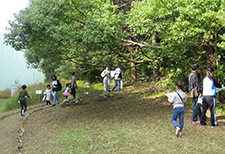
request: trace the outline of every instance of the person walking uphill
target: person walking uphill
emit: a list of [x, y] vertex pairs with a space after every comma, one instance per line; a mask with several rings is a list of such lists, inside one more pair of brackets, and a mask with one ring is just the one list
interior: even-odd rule
[[206, 112], [209, 107], [211, 114], [211, 126], [213, 127], [218, 126], [218, 124], [216, 118], [215, 111], [216, 113], [216, 97], [215, 99], [216, 93], [216, 88], [221, 88], [221, 85], [217, 83], [217, 82], [214, 78], [213, 80], [214, 70], [213, 68], [208, 68], [206, 74], [208, 75], [204, 78], [203, 83], [203, 102], [202, 106], [203, 106], [201, 118], [201, 122], [199, 123], [203, 126], [206, 125]]
[[[177, 91], [173, 93], [170, 93], [166, 94], [170, 103], [173, 103], [173, 113], [172, 120], [173, 124], [176, 129], [176, 136], [178, 137], [182, 135], [184, 116], [185, 113], [184, 104], [186, 101], [186, 96], [185, 92], [182, 91], [184, 84], [184, 82], [180, 81], [179, 80], [176, 84], [176, 89]], [[179, 116], [179, 125], [178, 127], [177, 119]]]
[[56, 106], [56, 101], [57, 99], [59, 105], [60, 101], [58, 97], [57, 96], [58, 92], [59, 88], [58, 90], [59, 84], [60, 84], [58, 79], [57, 79], [56, 75], [52, 75], [51, 79], [52, 77], [52, 90], [54, 95], [54, 99], [52, 107]]
[[69, 94], [73, 95], [74, 99], [75, 98], [76, 92], [76, 88], [78, 88], [77, 84], [76, 80], [77, 81], [76, 77], [76, 73], [74, 72], [72, 73], [71, 86], [71, 93]]
[[[31, 97], [26, 90], [27, 86], [26, 85], [22, 85], [22, 89], [19, 93], [19, 99], [18, 97], [19, 101], [18, 102], [20, 103], [21, 107], [21, 118], [24, 116], [25, 112], [27, 109], [26, 97], [32, 98]], [[24, 110], [23, 108], [24, 106]]]
[[193, 102], [193, 110], [192, 123], [196, 123], [194, 122], [200, 123], [201, 114], [201, 110], [200, 106], [201, 107], [199, 103], [197, 103], [198, 97], [201, 97], [202, 95], [202, 87], [200, 83], [200, 76], [199, 72], [200, 74], [199, 65], [197, 64], [193, 64], [191, 67], [192, 71], [189, 76], [189, 92]]
[[116, 68], [114, 75], [115, 84], [111, 90], [110, 89], [111, 93], [118, 85], [118, 92], [120, 93], [121, 92], [120, 89], [121, 88], [120, 81], [122, 78], [122, 69], [121, 71], [122, 65], [119, 65], [118, 68]]

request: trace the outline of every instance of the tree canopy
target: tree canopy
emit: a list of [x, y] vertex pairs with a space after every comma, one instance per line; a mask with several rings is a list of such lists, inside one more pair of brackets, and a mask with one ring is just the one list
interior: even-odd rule
[[166, 75], [187, 80], [187, 76], [190, 71], [191, 64], [198, 63], [204, 69], [210, 66], [216, 69], [218, 74], [224, 78], [223, 72], [225, 69], [223, 64], [225, 59], [224, 51], [225, 47], [225, 10], [225, 2], [222, 0], [185, 0], [181, 1], [175, 0], [146, 0], [140, 1], [124, 0], [120, 1], [114, 0], [85, 0], [81, 1], [77, 0], [30, 0], [29, 6], [15, 15], [15, 20], [10, 22], [10, 28], [9, 32], [5, 34], [5, 42], [17, 50], [24, 50], [28, 64], [33, 67], [41, 67], [44, 73], [53, 73], [57, 70], [61, 70], [65, 68], [71, 68], [66, 71], [74, 69], [84, 73], [94, 70], [101, 70], [107, 65], [114, 66], [121, 62], [126, 69], [131, 70], [131, 77], [133, 81], [137, 80], [137, 74], [148, 75], [154, 79]]

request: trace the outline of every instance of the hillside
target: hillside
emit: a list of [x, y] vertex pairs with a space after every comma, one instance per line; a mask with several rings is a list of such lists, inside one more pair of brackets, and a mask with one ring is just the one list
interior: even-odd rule
[[[45, 104], [39, 104], [36, 106], [28, 107], [27, 113], [36, 111], [28, 115], [25, 121], [21, 119], [19, 113], [10, 116], [0, 120], [1, 128], [0, 134], [1, 138], [0, 148], [2, 153], [92, 153], [201, 153], [225, 153], [225, 115], [217, 115], [219, 127], [215, 128], [211, 128], [208, 121], [208, 125], [204, 127], [197, 124], [191, 124], [192, 110], [192, 104], [189, 99], [185, 106], [185, 117], [183, 134], [181, 138], [175, 137], [175, 130], [171, 121], [173, 109], [171, 104], [167, 101], [165, 96], [152, 96], [148, 90], [149, 85], [138, 84], [127, 86], [123, 89], [123, 94], [118, 94], [114, 92], [116, 97], [122, 97], [122, 99], [114, 99], [99, 101], [99, 95], [103, 92], [97, 90], [89, 89], [89, 94], [85, 95], [82, 88], [78, 90], [78, 94], [86, 105], [69, 106], [63, 108], [59, 106], [54, 107], [44, 108]], [[20, 130], [21, 124], [25, 131], [21, 138], [23, 144], [22, 148], [18, 150], [18, 138], [21, 134]]]

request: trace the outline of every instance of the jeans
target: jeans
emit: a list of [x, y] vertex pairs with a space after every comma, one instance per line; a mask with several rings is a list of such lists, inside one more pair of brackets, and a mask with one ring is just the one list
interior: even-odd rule
[[[177, 107], [173, 109], [173, 112], [172, 121], [175, 128], [179, 127], [182, 132], [183, 127], [184, 115], [185, 112], [184, 107]], [[178, 126], [178, 124], [176, 120], [177, 120], [177, 119], [179, 115], [179, 125], [181, 126]]]
[[115, 79], [115, 84], [113, 88], [110, 90], [113, 91], [118, 85], [118, 92], [120, 92], [120, 79]]
[[193, 103], [193, 112], [192, 121], [197, 121], [198, 120], [198, 116], [200, 121], [201, 116], [201, 111], [200, 106], [201, 106], [198, 102], [197, 104], [198, 97], [194, 97], [193, 99], [192, 97]]
[[104, 87], [104, 89], [105, 91], [110, 90], [110, 78], [106, 77], [103, 79]]
[[[21, 110], [21, 116], [24, 116], [24, 114], [27, 109], [27, 105], [26, 101], [20, 100]], [[24, 105], [24, 109], [23, 111], [23, 107]]]
[[57, 96], [58, 92], [59, 91], [53, 91], [54, 96], [54, 100], [53, 105], [55, 105], [57, 99], [58, 103], [60, 103], [60, 102]]

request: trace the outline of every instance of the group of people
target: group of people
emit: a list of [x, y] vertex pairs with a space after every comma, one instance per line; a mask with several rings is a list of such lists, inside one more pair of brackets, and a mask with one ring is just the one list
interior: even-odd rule
[[[46, 107], [52, 106], [52, 107], [56, 106], [56, 100], [57, 100], [59, 105], [60, 101], [58, 97], [57, 96], [58, 92], [61, 90], [60, 86], [61, 84], [59, 80], [57, 79], [56, 75], [52, 75], [51, 80], [52, 78], [52, 86], [49, 84], [48, 83], [47, 88], [43, 94], [45, 95], [44, 99], [46, 100]], [[28, 93], [26, 89], [27, 87], [26, 85], [22, 85], [22, 89], [19, 94], [18, 103], [20, 103], [21, 107], [21, 117], [24, 117], [25, 112], [27, 109], [26, 97], [31, 98], [31, 97]], [[76, 74], [74, 71], [72, 74], [72, 78], [70, 83], [66, 84], [65, 92], [63, 94], [66, 98], [70, 95], [72, 95], [75, 99], [76, 92], [76, 88], [78, 88], [77, 83]], [[53, 97], [53, 104], [51, 104], [51, 94]], [[69, 91], [69, 90], [71, 90], [70, 94]]]
[[[189, 83], [189, 92], [193, 102], [193, 108], [192, 123], [199, 123], [203, 126], [207, 125], [206, 124], [206, 113], [209, 107], [211, 115], [211, 117], [210, 122], [211, 120], [211, 127], [217, 127], [218, 125], [216, 118], [215, 111], [216, 113], [215, 107], [216, 109], [216, 99], [215, 97], [217, 92], [216, 88], [220, 88], [222, 87], [213, 77], [214, 73], [214, 69], [212, 68], [207, 68], [206, 75], [206, 76], [203, 80], [203, 88], [201, 85], [200, 74], [199, 65], [194, 63], [191, 67], [192, 71], [190, 74], [188, 79]], [[172, 121], [174, 126], [176, 130], [176, 136], [178, 137], [182, 135], [183, 123], [185, 110], [184, 108], [184, 104], [186, 101], [186, 94], [187, 93], [183, 92], [184, 82], [180, 81], [179, 81], [175, 84], [177, 92], [171, 93], [166, 94], [170, 103], [173, 103], [173, 112]], [[179, 124], [178, 126], [177, 120], [179, 116]], [[202, 112], [201, 109], [201, 103], [202, 105]], [[201, 100], [203, 101], [198, 101]]]
[[[103, 78], [104, 90], [106, 91], [113, 92], [113, 91], [118, 85], [118, 90], [119, 94], [121, 91], [121, 87], [122, 73], [122, 65], [118, 65], [118, 67], [116, 68], [113, 76], [111, 76], [111, 71], [109, 70], [109, 66], [105, 67], [107, 68], [103, 70], [101, 74], [101, 75]], [[112, 77], [113, 77], [115, 81], [115, 85], [110, 89], [110, 81]]]

